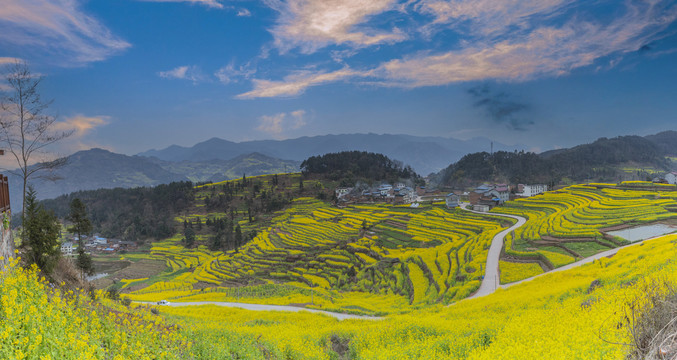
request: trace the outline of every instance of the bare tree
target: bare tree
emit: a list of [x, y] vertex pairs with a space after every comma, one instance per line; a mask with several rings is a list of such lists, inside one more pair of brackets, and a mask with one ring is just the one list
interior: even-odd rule
[[27, 63], [17, 61], [6, 68], [6, 78], [9, 88], [6, 95], [0, 97], [0, 141], [15, 158], [19, 168], [9, 172], [21, 177], [23, 181], [22, 202], [22, 221], [25, 214], [26, 194], [29, 179], [35, 177], [49, 178], [52, 172], [57, 168], [65, 164], [66, 158], [53, 159], [46, 147], [71, 135], [74, 131], [54, 131], [53, 127], [56, 117], [43, 113], [53, 101], [42, 101], [38, 89], [42, 77], [31, 73]]

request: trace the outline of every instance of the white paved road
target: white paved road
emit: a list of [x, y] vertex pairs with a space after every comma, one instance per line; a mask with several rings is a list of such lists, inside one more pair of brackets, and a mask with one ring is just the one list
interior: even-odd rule
[[[173, 302], [169, 305], [162, 305], [166, 306], [178, 307], [187, 306], [213, 305], [227, 307], [232, 307], [255, 311], [276, 311], [299, 312], [303, 311], [331, 316], [340, 320], [352, 319], [369, 320], [382, 320], [383, 318], [379, 317], [356, 315], [332, 312], [293, 306], [274, 305], [254, 304], [245, 303], [225, 302], [202, 301], [204, 302]], [[155, 303], [147, 302], [135, 302], [141, 304], [146, 304], [155, 305]]]
[[[475, 298], [491, 294], [500, 286], [499, 269], [499, 260], [501, 253], [505, 236], [514, 230], [524, 225], [528, 221], [524, 217], [503, 214], [489, 213], [491, 215], [512, 218], [517, 220], [517, 223], [494, 236], [487, 256], [487, 260], [485, 268], [485, 274], [479, 290], [467, 298], [466, 299]], [[464, 204], [462, 204], [461, 208], [468, 211], [480, 214], [489, 214], [484, 212], [479, 212], [465, 209]]]

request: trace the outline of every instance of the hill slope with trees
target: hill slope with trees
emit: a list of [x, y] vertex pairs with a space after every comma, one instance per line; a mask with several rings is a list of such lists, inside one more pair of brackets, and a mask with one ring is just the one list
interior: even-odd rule
[[537, 154], [530, 152], [511, 152], [499, 151], [492, 154], [485, 152], [468, 154], [433, 177], [433, 182], [443, 186], [464, 187], [487, 181], [517, 183], [534, 183], [557, 184], [565, 182], [604, 181], [616, 182], [623, 180], [638, 179], [645, 180], [652, 177], [654, 172], [667, 171], [674, 165], [665, 157], [671, 154], [667, 151], [673, 142], [677, 143], [677, 132], [666, 132], [648, 137], [632, 136], [625, 136], [613, 138], [601, 138], [592, 143], [565, 149], [555, 150]]

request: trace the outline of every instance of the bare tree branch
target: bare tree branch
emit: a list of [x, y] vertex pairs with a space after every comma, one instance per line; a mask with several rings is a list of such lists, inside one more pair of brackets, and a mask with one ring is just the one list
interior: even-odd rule
[[23, 219], [26, 199], [26, 192], [29, 179], [36, 178], [55, 179], [53, 172], [66, 163], [67, 159], [63, 158], [47, 161], [37, 157], [51, 155], [46, 149], [46, 147], [72, 135], [74, 131], [56, 132], [52, 131], [56, 117], [43, 113], [51, 105], [52, 101], [43, 101], [38, 90], [42, 78], [31, 73], [27, 63], [17, 61], [6, 68], [6, 79], [10, 89], [7, 95], [0, 97], [0, 144], [4, 144], [17, 162], [18, 169], [10, 172], [20, 176], [23, 180], [22, 205], [22, 217]]

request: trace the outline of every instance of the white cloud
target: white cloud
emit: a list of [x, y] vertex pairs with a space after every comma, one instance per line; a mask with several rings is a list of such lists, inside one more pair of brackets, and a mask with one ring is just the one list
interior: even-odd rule
[[251, 16], [251, 12], [247, 9], [245, 8], [241, 8], [237, 10], [237, 16], [242, 17], [249, 17]]
[[504, 0], [500, 1], [494, 0], [424, 0], [415, 5], [416, 10], [424, 14], [431, 15], [434, 19], [431, 25], [440, 24], [458, 24], [465, 21], [469, 21], [471, 30], [476, 34], [485, 35], [495, 33], [503, 33], [508, 26], [515, 26], [523, 29], [534, 15], [541, 17], [552, 16], [566, 6], [575, 2], [575, 0]]
[[405, 34], [396, 28], [389, 32], [360, 26], [368, 21], [370, 17], [394, 9], [397, 0], [290, 0], [286, 2], [275, 0], [267, 0], [268, 5], [280, 12], [280, 16], [276, 24], [271, 31], [275, 38], [275, 45], [283, 52], [299, 46], [303, 52], [310, 53], [330, 44], [342, 44], [347, 43], [356, 46], [364, 46], [401, 41], [406, 38]]
[[129, 48], [130, 44], [114, 35], [96, 19], [80, 10], [79, 2], [75, 0], [4, 0], [0, 9], [0, 45], [13, 46], [28, 50], [34, 49], [52, 55], [49, 61], [55, 61], [63, 65], [81, 65], [91, 62], [104, 60]]
[[[614, 67], [625, 54], [636, 51], [643, 46], [664, 36], [667, 28], [677, 20], [677, 5], [668, 1], [649, 1], [627, 2], [624, 11], [614, 17], [587, 22], [582, 15], [549, 22], [559, 24], [547, 26], [534, 22], [526, 22], [526, 18], [539, 14], [543, 17], [562, 15], [563, 9], [570, 1], [554, 0], [543, 2], [510, 0], [496, 3], [496, 9], [490, 10], [489, 2], [483, 0], [476, 3], [456, 1], [446, 2], [435, 1], [423, 2], [417, 7], [449, 6], [449, 10], [436, 10], [438, 15], [434, 21], [447, 22], [470, 20], [475, 40], [460, 42], [457, 49], [439, 53], [423, 52], [384, 62], [369, 71], [356, 71], [347, 66], [338, 71], [296, 71], [278, 81], [257, 79], [253, 80], [254, 89], [237, 97], [242, 98], [296, 96], [312, 86], [351, 79], [369, 77], [372, 84], [391, 87], [405, 87], [438, 86], [461, 82], [484, 80], [523, 81], [543, 77], [563, 76], [575, 69], [591, 65], [603, 58], [614, 58], [607, 62], [609, 67]], [[329, 53], [339, 61], [344, 61], [341, 53]], [[486, 18], [496, 20], [486, 25]]]
[[109, 123], [110, 117], [101, 115], [97, 116], [86, 116], [79, 114], [74, 116], [65, 118], [64, 121], [55, 122], [53, 125], [53, 129], [58, 132], [65, 131], [74, 131], [72, 138], [80, 139], [89, 134], [93, 130], [98, 127], [106, 125]]
[[175, 3], [183, 2], [187, 2], [193, 4], [203, 5], [211, 8], [222, 9], [224, 8], [223, 4], [222, 4], [217, 0], [140, 0], [138, 1], [149, 2], [177, 2]]
[[297, 110], [289, 113], [280, 113], [272, 115], [264, 115], [259, 118], [259, 124], [256, 128], [256, 130], [266, 133], [277, 139], [283, 139], [288, 131], [299, 129], [307, 125], [306, 118], [306, 110]]
[[677, 19], [677, 7], [667, 11], [660, 7], [649, 6], [640, 8], [630, 7], [627, 14], [605, 25], [574, 20], [559, 27], [540, 27], [523, 36], [514, 37], [508, 40], [492, 41], [471, 45], [460, 50], [431, 55], [422, 55], [389, 61], [381, 65], [375, 73], [384, 78], [384, 84], [392, 86], [407, 86], [411, 87], [437, 85], [466, 81], [492, 79], [522, 81], [545, 76], [561, 76], [569, 73], [574, 69], [590, 65], [596, 60], [611, 55], [632, 52], [659, 36], [660, 32]]
[[218, 70], [214, 74], [221, 83], [226, 84], [233, 82], [237, 82], [241, 79], [248, 79], [256, 73], [256, 69], [251, 66], [250, 62], [237, 68], [232, 63], [223, 67]]
[[256, 79], [253, 80], [254, 86], [254, 90], [238, 95], [237, 98], [243, 99], [247, 99], [265, 97], [277, 97], [294, 96], [300, 94], [308, 87], [347, 79], [352, 77], [361, 76], [367, 76], [368, 74], [352, 70], [348, 68], [345, 68], [331, 72], [314, 72], [306, 70], [301, 71], [297, 71], [286, 77], [281, 81], [276, 81]]
[[158, 72], [158, 76], [168, 79], [175, 79], [188, 80], [197, 83], [205, 80], [205, 78], [198, 66], [180, 66], [171, 70]]
[[292, 112], [291, 111], [290, 116], [293, 120], [291, 127], [293, 129], [298, 129], [306, 125], [307, 125], [307, 123], [305, 119], [306, 114], [305, 110], [297, 110]]

